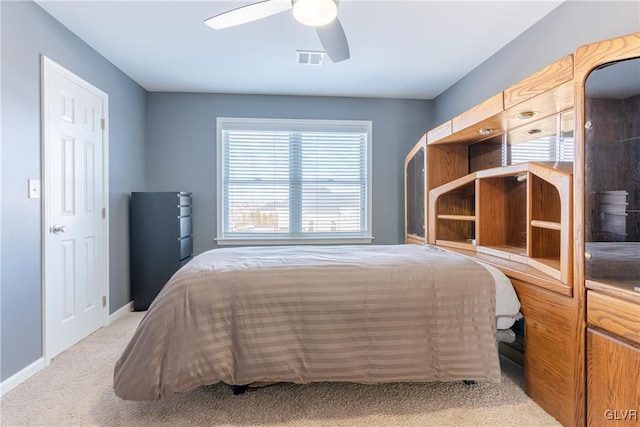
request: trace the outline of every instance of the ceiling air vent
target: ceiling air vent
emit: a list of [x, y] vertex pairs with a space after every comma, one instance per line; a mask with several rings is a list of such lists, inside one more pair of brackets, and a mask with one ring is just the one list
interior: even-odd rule
[[322, 65], [325, 56], [325, 52], [321, 51], [304, 51], [298, 50], [297, 53], [298, 63], [306, 65]]

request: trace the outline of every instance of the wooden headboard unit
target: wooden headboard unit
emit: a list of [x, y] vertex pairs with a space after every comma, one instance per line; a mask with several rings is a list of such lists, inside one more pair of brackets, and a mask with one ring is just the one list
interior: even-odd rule
[[[407, 156], [405, 163], [405, 183], [410, 182], [411, 192], [405, 194], [407, 231], [405, 243], [440, 245], [493, 264], [511, 278], [520, 299], [525, 320], [525, 344], [524, 359], [526, 393], [565, 426], [586, 425], [586, 293], [584, 283], [582, 246], [576, 243], [582, 234], [582, 160], [581, 154], [583, 117], [583, 86], [585, 71], [617, 59], [640, 56], [640, 32], [582, 47], [534, 74], [426, 133]], [[417, 152], [422, 155], [419, 160], [425, 169], [422, 175], [407, 169]], [[539, 154], [547, 145], [548, 158], [540, 161]], [[409, 199], [417, 194], [422, 197], [418, 205]], [[425, 211], [415, 214], [421, 204], [425, 205]], [[422, 237], [415, 235], [414, 230], [424, 230]], [[597, 424], [602, 420], [588, 420]]]

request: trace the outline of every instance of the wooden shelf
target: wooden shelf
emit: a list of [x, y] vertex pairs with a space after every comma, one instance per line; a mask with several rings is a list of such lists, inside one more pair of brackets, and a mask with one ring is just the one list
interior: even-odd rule
[[537, 258], [529, 257], [527, 263], [531, 266], [541, 271], [558, 280], [562, 280], [562, 275], [561, 260], [558, 258]]
[[488, 251], [494, 252], [503, 253], [513, 256], [518, 256], [527, 257], [527, 251], [526, 247], [521, 247], [506, 245], [502, 245], [500, 246], [491, 246], [483, 247], [483, 250]]
[[528, 264], [528, 260], [527, 255], [526, 248], [505, 245], [501, 246], [478, 246], [476, 251], [497, 257], [506, 259], [520, 263], [524, 264]]
[[415, 235], [406, 235], [405, 238], [405, 243], [410, 244], [419, 244], [424, 245], [425, 243], [425, 238]]
[[[511, 278], [518, 279], [553, 292], [569, 297], [573, 295], [573, 286], [562, 282], [555, 278], [531, 266], [527, 263], [523, 263], [487, 253], [476, 251], [476, 248], [471, 245], [466, 245], [466, 247], [461, 247], [447, 246], [450, 250], [469, 256], [492, 265], [499, 269], [506, 275]], [[443, 244], [437, 243], [438, 246], [446, 246]]]
[[[429, 211], [433, 213], [430, 217], [428, 228], [428, 242], [445, 246], [473, 250], [532, 266], [539, 269], [548, 275], [566, 283], [572, 283], [571, 223], [572, 213], [572, 163], [553, 164], [533, 162], [525, 162], [512, 165], [479, 170], [451, 181], [429, 191], [428, 200]], [[474, 245], [467, 244], [473, 239]]]
[[450, 181], [442, 185], [431, 190], [434, 194], [439, 195], [454, 191], [460, 189], [466, 185], [473, 183], [477, 177], [477, 173], [472, 173]]
[[605, 283], [592, 280], [586, 280], [585, 283], [587, 289], [592, 290], [631, 302], [635, 303], [640, 305], [640, 292], [636, 292], [634, 288], [639, 285], [637, 281], [608, 281]]
[[466, 250], [475, 250], [475, 245], [467, 240], [463, 241], [452, 241], [442, 240], [438, 240], [434, 243], [438, 246], [441, 246], [450, 248]]
[[557, 222], [544, 221], [538, 220], [532, 220], [531, 222], [531, 226], [541, 228], [560, 231], [562, 228], [561, 223]]
[[533, 261], [539, 263], [543, 264], [555, 270], [560, 270], [560, 260], [557, 258], [532, 258]]
[[459, 215], [455, 215], [437, 214], [437, 219], [445, 220], [466, 221], [475, 221], [477, 217], [473, 216]]

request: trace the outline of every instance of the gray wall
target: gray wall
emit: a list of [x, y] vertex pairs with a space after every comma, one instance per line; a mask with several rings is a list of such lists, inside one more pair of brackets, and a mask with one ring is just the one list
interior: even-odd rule
[[437, 125], [452, 118], [566, 55], [574, 53], [579, 46], [618, 36], [640, 31], [640, 1], [581, 1], [567, 0], [545, 17], [436, 98], [435, 103], [436, 114], [434, 119]]
[[114, 311], [130, 301], [128, 275], [128, 213], [127, 194], [131, 191], [143, 190], [145, 185], [146, 92], [138, 85], [50, 16], [34, 3], [1, 1], [0, 5], [1, 15], [1, 80], [2, 144], [1, 173], [2, 197], [1, 228], [1, 302], [0, 380], [4, 380], [42, 357], [41, 220], [41, 200], [27, 198], [27, 182], [29, 178], [41, 179], [40, 104], [40, 55], [44, 54], [102, 90], [109, 94], [110, 140], [110, 310]]
[[403, 242], [404, 216], [403, 177], [403, 163], [405, 155], [432, 123], [430, 119], [433, 115], [431, 101], [315, 97], [166, 93], [148, 93], [147, 100], [148, 151], [147, 156], [147, 182], [149, 191], [188, 191], [193, 193], [194, 217], [194, 252], [198, 253], [215, 247], [216, 221], [216, 117], [284, 118], [368, 120], [373, 121], [372, 168], [373, 235], [377, 244], [393, 244]]

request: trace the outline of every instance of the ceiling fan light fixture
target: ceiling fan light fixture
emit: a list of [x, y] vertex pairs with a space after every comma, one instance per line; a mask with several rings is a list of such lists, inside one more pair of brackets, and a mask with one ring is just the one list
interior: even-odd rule
[[334, 20], [337, 15], [337, 4], [335, 0], [293, 0], [293, 13], [295, 18], [302, 24], [314, 27], [324, 26]]

